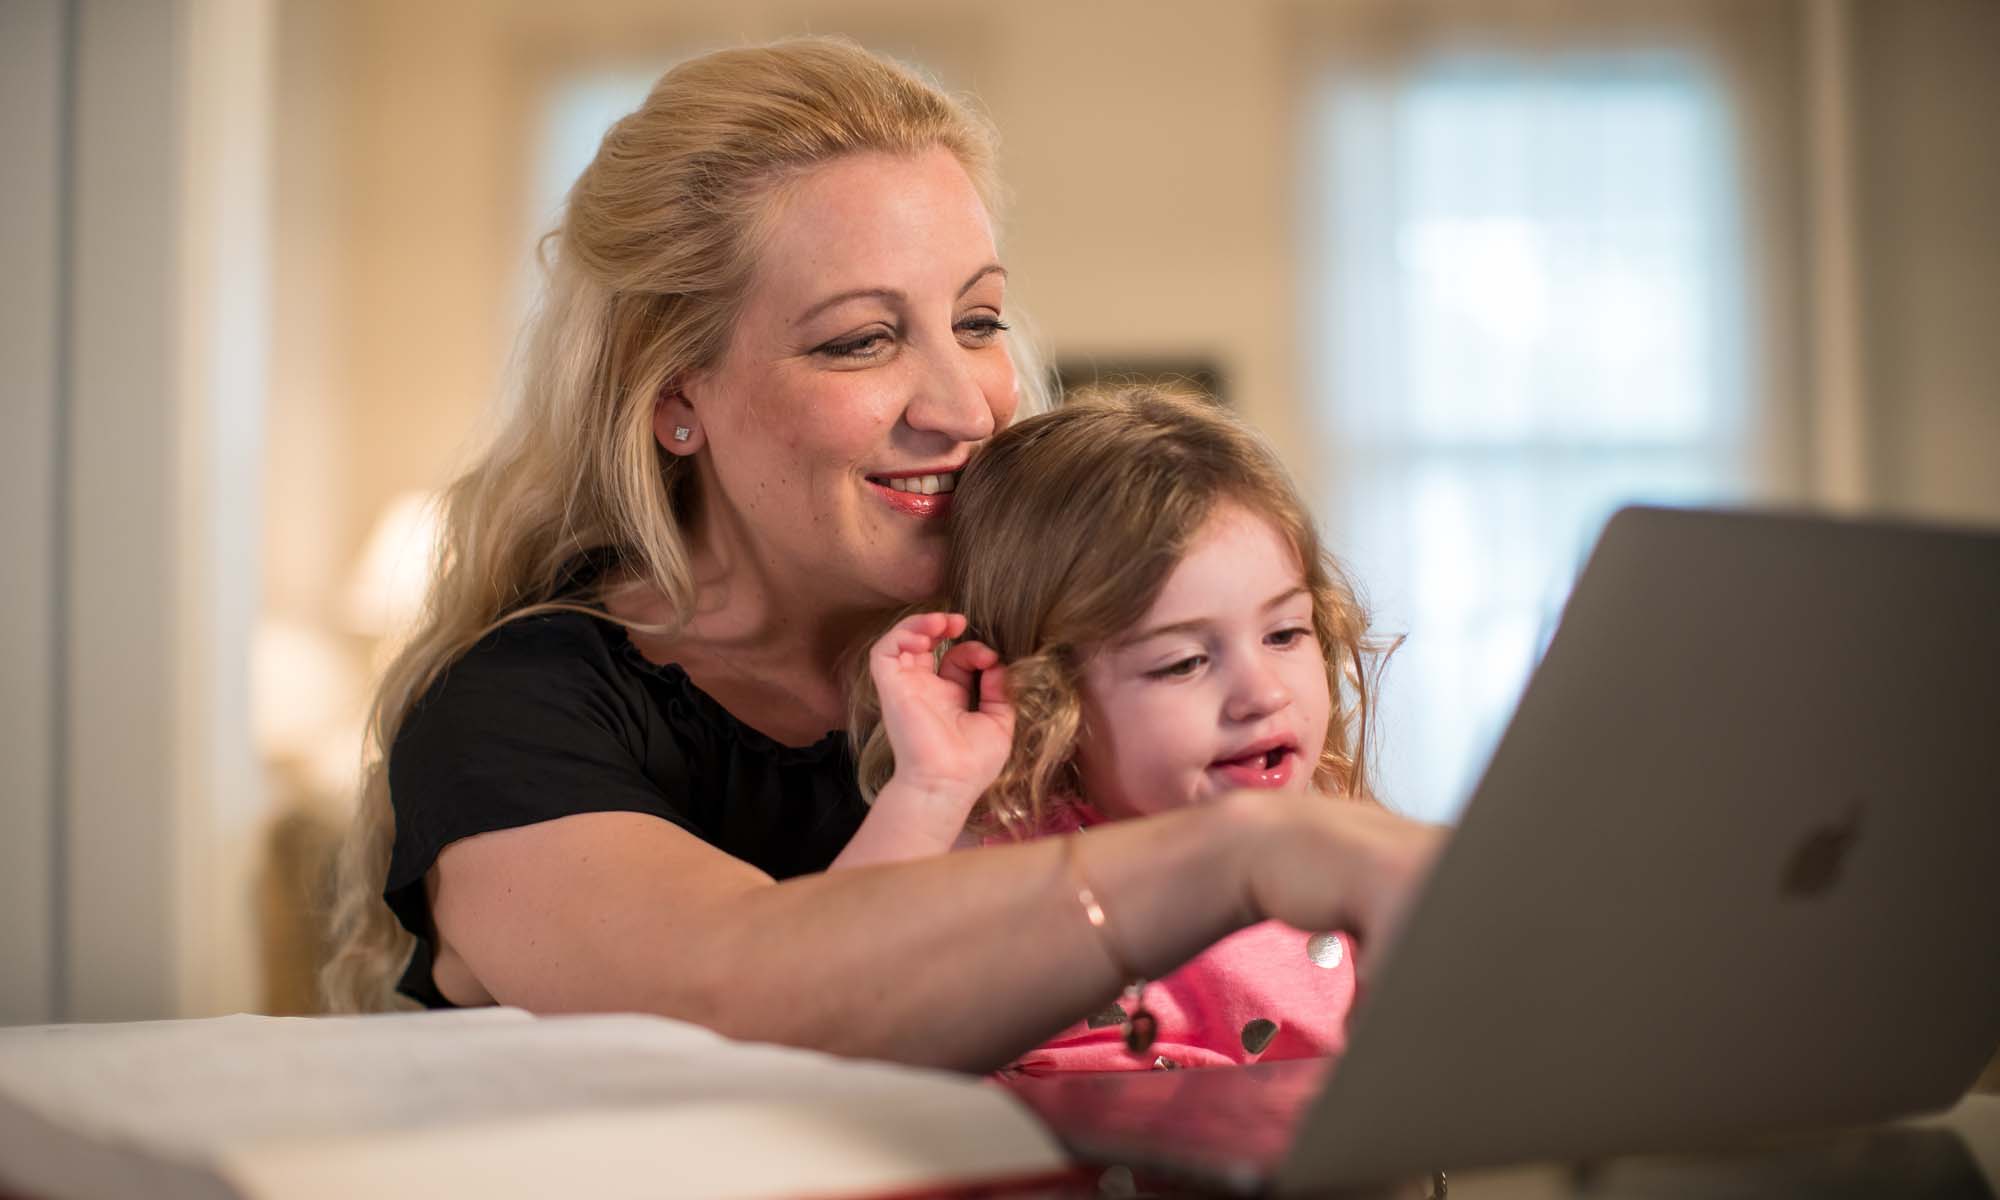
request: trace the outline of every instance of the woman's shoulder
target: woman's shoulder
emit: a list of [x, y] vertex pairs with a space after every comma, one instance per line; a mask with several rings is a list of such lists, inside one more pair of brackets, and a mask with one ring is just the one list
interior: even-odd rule
[[584, 735], [636, 754], [661, 714], [640, 673], [620, 647], [625, 643], [622, 627], [581, 612], [555, 611], [523, 615], [489, 630], [439, 669], [415, 696], [400, 724], [391, 756], [392, 768], [423, 758], [497, 754], [502, 748], [574, 747]]
[[405, 728], [437, 722], [488, 729], [526, 722], [551, 729], [585, 721], [627, 737], [650, 741], [662, 735], [680, 744], [680, 751], [698, 759], [735, 760], [745, 753], [781, 764], [820, 763], [844, 769], [845, 735], [833, 730], [811, 746], [792, 747], [777, 743], [747, 724], [700, 688], [681, 663], [651, 661], [617, 620], [580, 610], [564, 609], [524, 615], [495, 627], [443, 668], [412, 706]]
[[503, 622], [491, 629], [454, 661], [454, 665], [468, 661], [551, 666], [600, 657], [611, 658], [617, 644], [625, 640], [623, 630], [613, 622], [585, 611], [565, 609], [526, 614]]
[[503, 618], [447, 663], [434, 684], [467, 669], [478, 672], [574, 674], [581, 670], [626, 666], [619, 649], [629, 643], [624, 627], [594, 602], [608, 573], [616, 570], [617, 558], [610, 550], [580, 553], [563, 567], [548, 604]]
[[614, 623], [582, 612], [564, 610], [529, 614], [509, 620], [491, 629], [439, 669], [412, 710], [414, 714], [447, 698], [472, 694], [509, 694], [529, 696], [542, 687], [566, 691], [582, 686], [626, 690], [636, 673], [620, 651], [624, 631]]

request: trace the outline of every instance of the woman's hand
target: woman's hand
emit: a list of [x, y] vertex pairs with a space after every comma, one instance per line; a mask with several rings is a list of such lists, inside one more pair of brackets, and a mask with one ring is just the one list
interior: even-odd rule
[[977, 641], [957, 642], [938, 659], [936, 646], [965, 632], [967, 621], [962, 614], [930, 612], [904, 618], [870, 648], [868, 662], [879, 699], [881, 719], [895, 756], [895, 773], [878, 794], [867, 820], [832, 866], [842, 868], [943, 852], [951, 847], [974, 804], [1003, 767], [1011, 749], [1015, 715], [1007, 695], [1005, 669], [992, 649]]
[[1330, 802], [1322, 794], [1280, 799], [1257, 793], [1242, 793], [1221, 802], [1238, 810], [1256, 829], [1243, 844], [1246, 856], [1242, 873], [1251, 919], [1276, 919], [1301, 929], [1341, 929], [1356, 935], [1358, 979], [1367, 976], [1397, 937], [1423, 882], [1450, 835], [1447, 827], [1413, 820], [1367, 802]]

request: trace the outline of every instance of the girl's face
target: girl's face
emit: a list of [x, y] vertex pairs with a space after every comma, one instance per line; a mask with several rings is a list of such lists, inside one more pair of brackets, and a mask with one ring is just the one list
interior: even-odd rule
[[1084, 724], [1075, 756], [1084, 799], [1109, 818], [1136, 816], [1208, 801], [1242, 789], [1301, 791], [1310, 787], [1327, 731], [1331, 702], [1323, 655], [1312, 626], [1313, 607], [1301, 564], [1289, 542], [1270, 522], [1233, 503], [1224, 503], [1209, 519], [1137, 628], [1091, 654], [1081, 673]]
[[[954, 155], [939, 148], [916, 157], [860, 153], [819, 167], [786, 187], [775, 203], [758, 263], [726, 352], [716, 366], [693, 374], [655, 420], [662, 446], [679, 454], [699, 449], [700, 496], [738, 559], [792, 587], [807, 585], [828, 605], [880, 607], [924, 596], [938, 587], [946, 544], [943, 529], [957, 475], [975, 446], [1011, 420], [1016, 404], [1015, 376], [1005, 343], [1003, 316], [1006, 274], [999, 264], [987, 211]], [[700, 429], [696, 439], [676, 443], [671, 429], [691, 418]]]

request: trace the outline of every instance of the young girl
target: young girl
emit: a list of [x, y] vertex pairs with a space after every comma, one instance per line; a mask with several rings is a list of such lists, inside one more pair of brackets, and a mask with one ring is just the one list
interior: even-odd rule
[[[837, 869], [938, 852], [955, 844], [1072, 834], [1096, 824], [1254, 791], [1323, 791], [1329, 803], [1370, 803], [1366, 765], [1371, 679], [1383, 652], [1366, 637], [1366, 617], [1276, 457], [1255, 433], [1212, 403], [1149, 388], [1080, 398], [1004, 430], [970, 463], [953, 498], [952, 543], [939, 610], [909, 615], [874, 644], [856, 702], [855, 741], [871, 814], [833, 866]], [[1266, 922], [1228, 937], [1161, 980], [1128, 988], [1125, 997], [1019, 1060], [1021, 1072], [1214, 1065], [1337, 1053], [1355, 984], [1347, 939]], [[1079, 897], [1116, 963], [1119, 914], [1102, 912], [1084, 881]]]

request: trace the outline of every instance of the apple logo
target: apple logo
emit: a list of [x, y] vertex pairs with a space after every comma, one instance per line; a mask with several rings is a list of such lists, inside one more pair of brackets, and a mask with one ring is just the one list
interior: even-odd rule
[[1782, 895], [1803, 899], [1812, 898], [1824, 894], [1838, 882], [1846, 858], [1862, 830], [1862, 808], [1858, 802], [1851, 806], [1842, 820], [1810, 831], [1789, 858], [1782, 877], [1780, 889]]

